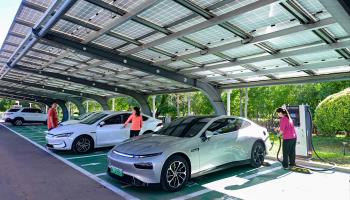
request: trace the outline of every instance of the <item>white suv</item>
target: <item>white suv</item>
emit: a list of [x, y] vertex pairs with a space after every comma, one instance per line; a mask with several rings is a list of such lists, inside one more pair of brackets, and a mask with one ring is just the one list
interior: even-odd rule
[[23, 107], [25, 108], [12, 108], [6, 111], [3, 115], [3, 119], [5, 122], [9, 122], [13, 124], [14, 125], [19, 126], [23, 124], [24, 123], [35, 123], [37, 122], [46, 124], [47, 120], [47, 114], [46, 114], [39, 109], [33, 108], [29, 108]]

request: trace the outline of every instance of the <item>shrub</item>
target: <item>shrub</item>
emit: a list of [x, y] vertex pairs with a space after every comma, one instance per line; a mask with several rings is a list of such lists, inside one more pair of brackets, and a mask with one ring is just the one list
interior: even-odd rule
[[335, 134], [342, 133], [350, 134], [350, 87], [340, 92], [329, 96], [322, 101], [317, 107], [315, 113], [315, 118], [314, 122], [316, 126], [319, 133], [323, 135], [329, 135], [334, 136]]

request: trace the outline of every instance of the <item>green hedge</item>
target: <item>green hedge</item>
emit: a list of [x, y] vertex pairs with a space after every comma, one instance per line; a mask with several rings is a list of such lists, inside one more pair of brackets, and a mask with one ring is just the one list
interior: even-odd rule
[[350, 131], [350, 87], [340, 92], [329, 96], [320, 103], [317, 107], [315, 113], [315, 118], [314, 122], [317, 128], [318, 132], [323, 135], [334, 135], [340, 133], [345, 133], [349, 135]]

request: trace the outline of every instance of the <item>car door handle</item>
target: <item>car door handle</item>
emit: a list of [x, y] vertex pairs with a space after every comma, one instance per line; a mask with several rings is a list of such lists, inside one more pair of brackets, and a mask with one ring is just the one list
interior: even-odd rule
[[192, 149], [191, 152], [194, 152], [199, 151], [199, 148], [194, 148], [196, 149]]

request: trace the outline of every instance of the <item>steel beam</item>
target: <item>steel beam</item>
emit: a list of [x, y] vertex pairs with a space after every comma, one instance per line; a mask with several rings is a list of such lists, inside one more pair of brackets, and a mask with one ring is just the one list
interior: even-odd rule
[[350, 7], [349, 3], [345, 0], [332, 0], [334, 1], [326, 0], [319, 0], [320, 2], [333, 17], [340, 26], [346, 31], [349, 36], [350, 34], [350, 24], [349, 26], [350, 18]]
[[320, 75], [309, 77], [303, 77], [289, 78], [274, 80], [270, 80], [253, 82], [243, 83], [231, 84], [220, 86], [220, 89], [224, 89], [245, 88], [249, 88], [267, 86], [279, 85], [298, 84], [309, 83], [324, 82], [339, 81], [350, 80], [350, 72], [345, 72], [347, 73], [340, 73], [332, 74]]
[[82, 103], [83, 103], [83, 98], [69, 98], [68, 101], [73, 102], [71, 103], [75, 104], [79, 111], [79, 115], [81, 115], [85, 113], [85, 109]]
[[[336, 67], [349, 65], [350, 64], [350, 60], [342, 59], [339, 60], [331, 61], [317, 63], [307, 64], [301, 65], [296, 68], [294, 67], [287, 67], [277, 68], [265, 70], [261, 70], [259, 71], [259, 75], [264, 75], [280, 73], [285, 73], [293, 71], [302, 70], [314, 70], [326, 68]], [[228, 79], [242, 78], [256, 75], [256, 73], [254, 72], [246, 72], [244, 73], [243, 73], [228, 75], [224, 77], [216, 77], [205, 79], [208, 81], [216, 81]]]
[[[211, 54], [228, 50], [240, 47], [242, 47], [242, 45], [248, 45], [255, 44], [263, 42], [270, 40], [274, 38], [280, 37], [304, 31], [309, 31], [321, 28], [323, 28], [336, 23], [336, 21], [332, 18], [328, 18], [323, 20], [322, 20], [314, 24], [303, 24], [288, 28], [277, 31], [262, 35], [254, 37], [253, 39], [246, 43], [239, 41], [231, 43], [208, 49], [208, 53], [206, 54]], [[196, 52], [188, 54], [182, 56], [178, 56], [175, 61], [183, 60], [201, 56], [201, 52]], [[169, 63], [174, 62], [174, 60], [168, 59], [167, 60], [161, 61], [154, 63], [157, 65], [165, 65]]]
[[258, 1], [247, 5], [229, 12], [219, 16], [193, 26], [189, 27], [185, 29], [169, 35], [162, 38], [149, 43], [145, 44], [141, 47], [138, 47], [129, 51], [126, 52], [122, 55], [127, 55], [136, 53], [143, 50], [147, 48], [153, 47], [167, 42], [187, 35], [196, 32], [210, 27], [224, 22], [234, 17], [244, 13], [249, 12], [264, 6], [269, 5], [276, 2], [279, 2], [279, 0], [265, 0], [263, 1]]
[[[84, 45], [78, 42], [64, 38], [58, 34], [47, 34], [44, 38], [48, 40], [73, 49], [89, 56], [96, 57], [103, 60], [107, 60], [113, 63], [129, 68], [135, 69], [149, 74], [153, 74], [162, 77], [172, 80], [201, 89], [209, 98], [217, 114], [221, 115], [226, 113], [224, 105], [218, 92], [214, 92], [215, 90], [213, 86], [209, 84], [178, 73], [176, 72], [152, 65], [148, 63], [139, 61], [135, 59], [119, 55], [112, 51], [106, 49], [100, 48], [95, 45], [91, 44]], [[96, 83], [93, 87], [103, 87], [100, 89], [104, 89], [112, 87], [112, 86], [106, 84]], [[121, 90], [120, 92], [118, 88], [118, 92], [129, 95], [132, 93], [126, 89]], [[79, 81], [80, 84], [88, 84], [87, 80]], [[46, 76], [50, 73], [42, 71], [41, 73]], [[74, 77], [70, 77], [70, 81], [78, 79]], [[60, 75], [55, 75], [56, 79]], [[219, 106], [220, 102], [222, 103], [222, 106]], [[115, 91], [116, 86], [112, 89]], [[67, 81], [67, 77], [63, 78]]]

